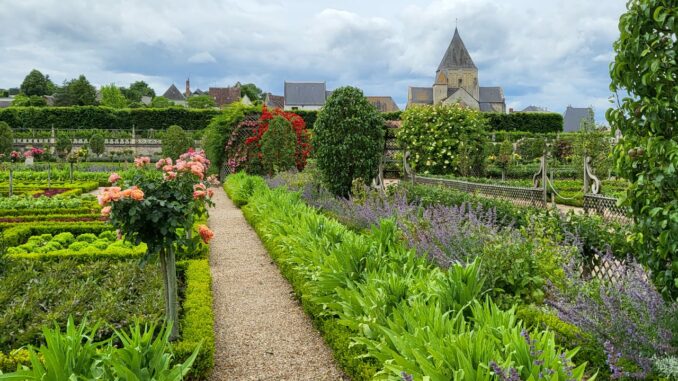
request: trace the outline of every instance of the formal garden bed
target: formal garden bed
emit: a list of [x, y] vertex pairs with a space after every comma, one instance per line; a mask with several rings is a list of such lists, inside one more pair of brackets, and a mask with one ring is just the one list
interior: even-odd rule
[[[143, 346], [153, 344], [158, 356], [166, 356], [173, 352], [173, 363], [147, 364], [133, 371], [154, 372], [172, 369], [176, 378], [205, 379], [213, 367], [214, 345], [211, 282], [208, 263], [209, 247], [202, 239], [209, 240], [204, 234], [206, 215], [199, 196], [194, 203], [184, 200], [179, 203], [187, 209], [180, 225], [170, 231], [184, 238], [171, 242], [176, 269], [176, 317], [173, 331], [156, 325], [166, 320], [167, 304], [163, 296], [168, 287], [158, 258], [144, 241], [134, 240], [134, 230], [130, 230], [127, 239], [108, 222], [116, 202], [148, 204], [156, 212], [160, 210], [162, 201], [175, 206], [177, 194], [164, 201], [147, 184], [145, 193], [133, 186], [125, 190], [114, 186], [125, 181], [120, 175], [76, 172], [76, 177], [86, 177], [72, 182], [52, 172], [52, 189], [66, 189], [70, 194], [33, 197], [34, 193], [45, 189], [45, 173], [33, 169], [13, 172], [15, 196], [0, 198], [0, 226], [3, 248], [0, 260], [0, 372], [11, 372], [23, 367], [31, 368], [15, 375], [19, 379], [28, 372], [42, 372], [32, 359], [33, 350], [41, 360], [61, 351], [50, 338], [70, 333], [47, 332], [48, 327], [91, 330], [90, 343], [103, 357], [105, 343], [112, 338], [117, 347], [126, 339], [118, 333], [131, 329], [131, 337], [136, 337], [133, 330], [167, 330], [167, 336], [158, 340], [173, 340], [171, 349], [164, 344], [147, 342], [130, 348], [145, 356]], [[91, 369], [76, 368], [66, 363], [45, 363], [47, 374], [55, 375], [57, 366], [86, 378], [100, 372], [115, 372], [116, 366], [139, 366], [121, 360], [114, 364], [105, 365], [105, 358], [96, 356], [78, 361], [93, 361]], [[178, 189], [194, 201], [194, 186], [203, 189], [204, 198], [210, 192], [199, 178], [196, 162], [203, 160], [198, 154], [190, 153], [183, 161], [190, 164], [187, 175], [183, 169], [174, 169], [183, 187]], [[121, 173], [129, 180], [141, 185], [153, 178], [163, 181], [162, 170], [146, 169], [147, 159], [140, 159], [137, 166]], [[96, 189], [101, 185], [109, 186], [99, 198], [84, 193]], [[201, 164], [200, 174], [207, 169], [208, 164]], [[182, 363], [187, 367], [171, 368]]]

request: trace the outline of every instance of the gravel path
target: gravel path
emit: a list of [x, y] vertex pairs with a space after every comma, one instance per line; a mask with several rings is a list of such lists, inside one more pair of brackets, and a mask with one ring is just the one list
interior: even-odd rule
[[338, 369], [331, 352], [294, 297], [292, 289], [269, 256], [256, 234], [222, 189], [217, 189], [214, 198], [216, 207], [210, 211], [209, 225], [215, 234], [212, 242], [210, 263], [213, 280], [216, 349], [214, 370], [211, 380], [342, 380], [347, 379]]

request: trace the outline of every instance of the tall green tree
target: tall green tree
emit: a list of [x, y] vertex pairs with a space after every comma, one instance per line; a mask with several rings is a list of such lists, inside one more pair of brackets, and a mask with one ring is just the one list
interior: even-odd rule
[[216, 107], [215, 99], [208, 95], [193, 95], [195, 96], [190, 96], [187, 100], [188, 107], [194, 109], [207, 109], [211, 108]]
[[613, 92], [626, 95], [618, 101], [618, 107], [607, 110], [606, 117], [613, 129], [621, 131], [623, 136], [614, 149], [618, 173], [630, 181], [630, 185], [622, 202], [632, 209], [635, 233], [632, 238], [637, 250], [634, 256], [649, 267], [654, 281], [664, 295], [675, 300], [678, 296], [678, 80], [678, 39], [678, 3], [674, 0], [629, 0], [627, 4], [627, 11], [621, 16], [619, 24], [620, 37], [614, 44], [615, 58], [610, 71], [612, 82], [610, 87]]
[[54, 89], [54, 84], [49, 80], [49, 76], [46, 76], [36, 69], [33, 69], [24, 79], [20, 87], [22, 93], [28, 96], [39, 96], [50, 95], [53, 93], [49, 91]]
[[317, 165], [323, 176], [323, 180], [330, 191], [337, 195], [348, 196], [354, 179], [361, 178], [365, 183], [369, 183], [376, 176], [384, 148], [384, 121], [377, 109], [368, 102], [360, 89], [353, 87], [343, 87], [334, 91], [327, 101], [324, 107], [318, 114], [314, 127], [315, 154]]
[[57, 91], [55, 100], [57, 105], [62, 106], [75, 106], [92, 105], [96, 104], [96, 89], [89, 82], [84, 75], [80, 75], [77, 79], [73, 79], [64, 83], [64, 86]]
[[129, 88], [122, 88], [121, 90], [124, 96], [129, 100], [133, 102], [141, 102], [142, 96], [148, 96], [152, 98], [156, 95], [154, 90], [144, 81], [137, 81], [132, 83]]
[[241, 91], [241, 95], [247, 95], [250, 100], [254, 103], [261, 102], [263, 99], [263, 94], [262, 90], [252, 83], [245, 84], [240, 84]]
[[100, 90], [101, 94], [101, 105], [114, 108], [123, 108], [127, 107], [128, 102], [119, 88], [113, 84], [102, 86]]

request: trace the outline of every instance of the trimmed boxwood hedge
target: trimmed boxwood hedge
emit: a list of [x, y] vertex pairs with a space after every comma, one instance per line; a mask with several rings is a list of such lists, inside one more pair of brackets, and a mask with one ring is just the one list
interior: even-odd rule
[[508, 114], [500, 113], [485, 113], [481, 114], [487, 119], [491, 131], [521, 131], [537, 133], [551, 133], [563, 131], [563, 115], [556, 113], [530, 113], [517, 112]]
[[0, 121], [6, 122], [14, 129], [48, 129], [52, 128], [59, 129], [130, 129], [134, 126], [138, 130], [161, 130], [175, 124], [180, 126], [186, 130], [200, 130], [205, 128], [214, 116], [218, 115], [221, 111], [210, 109], [206, 110], [190, 109], [178, 107], [155, 109], [117, 109], [101, 106], [74, 106], [70, 107], [13, 107], [0, 109]]

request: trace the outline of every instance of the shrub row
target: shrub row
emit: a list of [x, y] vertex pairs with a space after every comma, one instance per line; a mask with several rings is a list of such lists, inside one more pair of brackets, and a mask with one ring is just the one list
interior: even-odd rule
[[213, 301], [209, 263], [206, 259], [177, 262], [177, 268], [183, 275], [185, 286], [182, 308], [181, 326], [182, 330], [182, 340], [174, 344], [173, 348], [177, 361], [183, 362], [192, 354], [198, 344], [202, 346], [189, 374], [190, 379], [201, 380], [207, 379], [214, 365], [215, 340], [214, 335], [214, 314], [212, 309]]
[[54, 222], [47, 222], [39, 224], [31, 223], [0, 223], [0, 231], [2, 231], [3, 242], [6, 247], [18, 246], [26, 242], [32, 236], [36, 235], [49, 234], [53, 235], [64, 232], [70, 232], [76, 235], [88, 233], [99, 234], [104, 231], [111, 230], [110, 226], [98, 221], [94, 222], [82, 222], [76, 223]]
[[11, 128], [38, 129], [129, 129], [146, 130], [153, 129], [158, 130], [165, 129], [171, 125], [178, 125], [187, 130], [203, 130], [220, 111], [216, 110], [201, 110], [181, 108], [151, 109], [116, 109], [100, 106], [74, 106], [72, 107], [13, 107], [0, 109], [0, 120], [9, 124]]
[[563, 115], [556, 113], [528, 113], [516, 112], [507, 114], [501, 113], [485, 113], [481, 114], [487, 119], [491, 131], [521, 131], [537, 133], [554, 133], [563, 131]]

